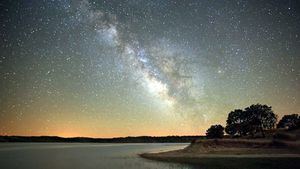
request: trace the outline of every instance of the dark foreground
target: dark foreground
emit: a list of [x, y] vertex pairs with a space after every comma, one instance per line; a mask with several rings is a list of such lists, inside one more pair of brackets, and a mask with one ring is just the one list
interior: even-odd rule
[[191, 144], [184, 149], [155, 153], [148, 153], [140, 154], [141, 157], [152, 160], [170, 162], [189, 164], [192, 164], [196, 166], [204, 166], [208, 169], [227, 168], [235, 169], [248, 168], [255, 168], [289, 169], [300, 168], [300, 151], [297, 142], [274, 142], [270, 140], [253, 140], [231, 139], [224, 139], [222, 140], [199, 140]]
[[270, 159], [266, 158], [262, 159], [248, 158], [239, 159], [233, 158], [204, 158], [199, 161], [199, 158], [173, 158], [171, 161], [176, 163], [171, 163], [163, 161], [149, 160], [138, 156], [138, 154], [149, 152], [173, 151], [177, 149], [182, 149], [189, 144], [159, 143], [122, 144], [75, 143], [0, 143], [0, 168], [3, 169], [144, 169], [142, 168], [151, 169], [230, 169], [269, 169], [284, 168], [294, 169], [298, 168], [299, 160], [296, 158], [274, 158]]
[[300, 167], [300, 158], [296, 157], [286, 157], [288, 158], [280, 157], [263, 157], [265, 158], [257, 157], [200, 157], [202, 158], [196, 157], [179, 157], [159, 158], [155, 157], [143, 156], [146, 158], [159, 161], [163, 161], [167, 162], [178, 163], [189, 164], [194, 165], [195, 168], [201, 168], [201, 166], [206, 169], [295, 169]]

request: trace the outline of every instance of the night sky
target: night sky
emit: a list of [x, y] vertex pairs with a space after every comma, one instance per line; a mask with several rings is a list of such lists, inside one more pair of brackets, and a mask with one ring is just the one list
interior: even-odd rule
[[258, 103], [270, 105], [279, 118], [286, 114], [299, 113], [300, 103], [300, 1], [287, 0], [255, 1], [165, 0], [128, 0], [124, 1], [114, 0], [101, 1], [75, 0], [8, 0], [1, 3], [0, 90], [0, 135], [42, 135], [108, 137], [150, 135], [154, 136], [169, 135], [196, 135], [205, 134], [205, 130], [212, 124], [225, 124], [228, 112], [234, 109], [241, 108]]

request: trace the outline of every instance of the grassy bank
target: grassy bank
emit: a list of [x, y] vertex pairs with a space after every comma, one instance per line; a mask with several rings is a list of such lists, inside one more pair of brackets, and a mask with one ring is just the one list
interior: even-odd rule
[[247, 139], [215, 139], [213, 140], [198, 140], [192, 143], [184, 149], [158, 153], [149, 153], [141, 154], [140, 156], [147, 159], [170, 162], [185, 163], [196, 165], [205, 166], [205, 168], [275, 168], [300, 168], [300, 151], [298, 142], [293, 142], [269, 139], [253, 139], [255, 140]]
[[194, 166], [194, 168], [217, 169], [294, 169], [299, 168], [300, 164], [300, 158], [294, 157], [262, 157], [264, 158], [258, 157], [209, 157], [205, 156], [199, 157], [179, 157], [173, 156], [175, 157], [148, 156], [144, 154], [143, 157], [149, 159], [167, 162], [184, 163]]

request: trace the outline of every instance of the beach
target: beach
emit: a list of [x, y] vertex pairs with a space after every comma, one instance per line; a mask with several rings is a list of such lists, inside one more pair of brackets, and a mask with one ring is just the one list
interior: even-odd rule
[[280, 167], [286, 168], [293, 167], [300, 167], [300, 155], [299, 146], [298, 142], [293, 142], [292, 144], [288, 142], [284, 142], [274, 141], [266, 139], [259, 139], [255, 140], [247, 139], [211, 139], [206, 140], [198, 140], [183, 149], [164, 152], [148, 153], [140, 154], [141, 157], [152, 160], [181, 163], [200, 164], [206, 166], [217, 166], [218, 162], [221, 166], [232, 167], [234, 168], [240, 165], [245, 165], [245, 164], [254, 166], [259, 164], [264, 165], [274, 165], [275, 168]]

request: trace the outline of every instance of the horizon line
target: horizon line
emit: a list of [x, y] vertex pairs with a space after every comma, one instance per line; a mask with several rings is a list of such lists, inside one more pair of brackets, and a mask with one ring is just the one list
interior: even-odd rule
[[0, 135], [0, 137], [50, 137], [67, 138], [81, 138], [98, 139], [108, 139], [125, 138], [130, 138], [147, 137], [205, 137], [205, 135], [172, 135], [156, 136], [147, 135], [131, 136], [124, 136], [108, 137], [95, 137], [81, 136], [77, 136], [67, 137], [55, 135]]

